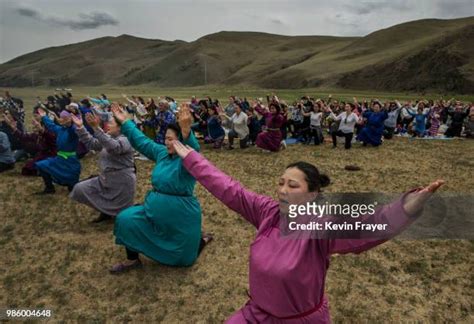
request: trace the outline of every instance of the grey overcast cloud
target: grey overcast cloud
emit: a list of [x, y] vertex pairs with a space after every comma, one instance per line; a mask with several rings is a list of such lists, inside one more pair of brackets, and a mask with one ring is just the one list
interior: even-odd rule
[[418, 0], [364, 1], [342, 0], [323, 1], [317, 0], [295, 0], [291, 1], [273, 0], [245, 0], [241, 1], [223, 0], [136, 0], [132, 1], [116, 0], [83, 0], [79, 1], [67, 0], [0, 0], [0, 64], [18, 56], [43, 48], [79, 42], [99, 37], [126, 34], [153, 39], [193, 41], [205, 35], [222, 31], [255, 31], [286, 35], [364, 36], [374, 31], [404, 22], [427, 18], [450, 19], [474, 15], [474, 0]]

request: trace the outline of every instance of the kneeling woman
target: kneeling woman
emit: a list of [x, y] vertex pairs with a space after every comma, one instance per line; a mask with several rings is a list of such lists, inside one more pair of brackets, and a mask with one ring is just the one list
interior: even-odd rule
[[85, 145], [88, 150], [100, 151], [99, 160], [100, 175], [96, 177], [77, 183], [70, 195], [71, 199], [87, 205], [99, 211], [101, 215], [93, 222], [100, 222], [116, 216], [120, 211], [133, 205], [136, 183], [135, 167], [133, 157], [134, 151], [127, 138], [121, 134], [119, 124], [110, 116], [107, 125], [107, 134], [99, 127], [100, 121], [98, 116], [88, 113], [86, 117], [87, 124], [91, 126], [94, 131], [94, 136], [91, 135], [84, 126], [82, 119], [74, 116], [71, 117], [76, 127], [76, 132], [81, 142]]
[[36, 168], [43, 179], [45, 186], [44, 191], [40, 194], [51, 194], [55, 192], [54, 182], [60, 185], [67, 186], [69, 191], [72, 191], [73, 187], [79, 180], [81, 170], [81, 166], [76, 154], [78, 143], [78, 137], [75, 132], [75, 127], [72, 123], [71, 116], [72, 114], [66, 111], [61, 111], [58, 126], [49, 118], [44, 110], [39, 108], [37, 112], [41, 116], [41, 120], [46, 128], [56, 135], [57, 156], [48, 158], [35, 163]]
[[25, 176], [37, 176], [39, 175], [35, 165], [38, 162], [47, 158], [56, 156], [56, 138], [55, 134], [45, 128], [40, 121], [40, 116], [35, 114], [32, 123], [34, 132], [28, 133], [24, 129], [22, 130], [18, 129], [17, 122], [7, 117], [5, 120], [12, 130], [14, 136], [18, 138], [24, 150], [31, 155], [33, 158], [27, 161], [22, 168], [21, 174]]
[[143, 205], [134, 206], [124, 210], [116, 217], [114, 233], [117, 244], [124, 245], [127, 253], [127, 260], [112, 267], [111, 272], [116, 273], [142, 266], [138, 255], [141, 253], [154, 260], [163, 264], [178, 266], [189, 266], [194, 263], [202, 246], [201, 239], [201, 208], [198, 200], [193, 193], [196, 181], [193, 177], [182, 165], [182, 160], [176, 153], [172, 145], [172, 140], [179, 140], [199, 151], [199, 145], [191, 130], [191, 114], [187, 106], [182, 106], [178, 116], [180, 125], [169, 124], [165, 134], [165, 145], [156, 143], [143, 134], [130, 119], [126, 112], [119, 106], [115, 104], [111, 107], [115, 117], [121, 124], [121, 132], [125, 135], [136, 150], [156, 163], [152, 173], [151, 181], [153, 188], [147, 195]]
[[362, 142], [364, 147], [365, 145], [370, 144], [373, 146], [378, 146], [382, 144], [382, 138], [384, 127], [384, 121], [388, 118], [388, 114], [386, 110], [381, 111], [381, 105], [378, 101], [373, 104], [373, 111], [367, 111], [363, 113], [363, 118], [366, 119], [366, 123], [364, 127], [357, 137], [357, 140]]
[[[309, 163], [299, 162], [289, 165], [279, 180], [277, 192], [279, 201], [275, 201], [270, 197], [254, 193], [246, 189], [238, 182], [218, 169], [198, 153], [176, 141], [174, 145], [176, 152], [183, 160], [182, 164], [206, 189], [228, 207], [236, 212], [257, 228], [257, 236], [250, 249], [249, 300], [244, 307], [232, 316], [226, 323], [330, 323], [328, 302], [324, 293], [325, 276], [329, 265], [331, 254], [360, 253], [385, 242], [389, 237], [382, 239], [369, 238], [359, 239], [338, 238], [318, 239], [288, 239], [283, 232], [288, 218], [280, 216], [280, 211], [288, 210], [289, 203], [299, 197], [308, 197], [310, 201], [316, 198], [321, 188], [329, 184], [329, 178], [319, 173], [318, 169]], [[400, 231], [415, 220], [429, 196], [444, 183], [441, 179], [424, 188], [420, 188], [406, 193], [399, 199], [376, 210], [371, 220], [375, 223], [388, 223]]]
[[283, 139], [280, 129], [284, 123], [284, 117], [280, 114], [281, 109], [280, 104], [272, 102], [269, 107], [269, 111], [267, 111], [258, 104], [255, 106], [255, 110], [265, 118], [266, 130], [258, 135], [256, 139], [256, 146], [266, 151], [270, 151], [275, 152], [279, 151], [282, 145], [285, 146]]

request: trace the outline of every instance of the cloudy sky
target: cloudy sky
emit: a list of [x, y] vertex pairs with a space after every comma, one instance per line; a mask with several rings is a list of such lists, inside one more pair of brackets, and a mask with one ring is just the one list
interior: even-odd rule
[[256, 31], [288, 35], [310, 35], [363, 36], [382, 28], [408, 21], [426, 18], [441, 18], [446, 19], [470, 16], [474, 16], [474, 7], [473, 0], [395, 0], [373, 1], [338, 0], [323, 1], [319, 0], [132, 0], [0, 0], [0, 63], [29, 52], [47, 47], [68, 44], [104, 36], [117, 36], [123, 34], [155, 39], [193, 41], [202, 36], [224, 30], [229, 31]]

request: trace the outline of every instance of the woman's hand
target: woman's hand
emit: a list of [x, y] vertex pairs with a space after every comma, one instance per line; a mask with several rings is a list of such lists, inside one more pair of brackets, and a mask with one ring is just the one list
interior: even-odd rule
[[32, 123], [33, 129], [39, 133], [43, 132], [44, 130], [43, 126], [41, 124], [38, 120], [34, 119], [32, 119]]
[[181, 104], [180, 109], [177, 114], [177, 117], [179, 125], [181, 129], [190, 129], [192, 122], [192, 118], [189, 106], [188, 104]]
[[179, 112], [178, 110], [177, 116], [178, 122], [181, 129], [181, 131], [184, 141], [188, 138], [191, 131], [191, 125], [193, 120], [192, 117], [189, 106], [188, 104], [181, 104]]
[[429, 185], [407, 195], [404, 201], [404, 205], [403, 206], [408, 215], [415, 215], [421, 210], [428, 199], [446, 182], [440, 179], [433, 182]]
[[98, 116], [94, 113], [87, 113], [85, 117], [88, 124], [93, 128], [99, 128], [100, 122], [99, 116]]
[[77, 128], [82, 128], [83, 126], [83, 121], [81, 116], [79, 116], [79, 117], [73, 114], [71, 114], [71, 119], [74, 124]]
[[174, 140], [176, 141], [173, 141], [173, 146], [176, 152], [182, 159], [186, 158], [187, 155], [193, 151], [195, 150], [190, 147], [191, 146], [186, 145], [186, 146], [179, 141], [178, 140]]
[[15, 120], [7, 114], [4, 114], [4, 120], [6, 124], [10, 127], [13, 132], [15, 132], [17, 129], [17, 124]]
[[111, 110], [114, 116], [119, 123], [122, 124], [128, 120], [131, 119], [130, 115], [118, 104], [117, 103], [113, 103], [111, 106]]

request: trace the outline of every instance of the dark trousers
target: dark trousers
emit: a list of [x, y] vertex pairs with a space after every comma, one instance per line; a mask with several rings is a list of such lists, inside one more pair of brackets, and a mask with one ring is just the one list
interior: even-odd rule
[[[45, 189], [49, 190], [53, 190], [54, 188], [53, 180], [50, 174], [41, 170], [39, 170], [39, 174], [43, 179], [44, 185], [45, 183]], [[70, 193], [74, 187], [74, 185], [66, 185]]]
[[413, 120], [413, 118], [404, 118], [402, 121], [403, 129], [404, 127], [407, 131], [410, 124]]
[[384, 138], [387, 139], [392, 139], [395, 131], [395, 128], [393, 127], [389, 127], [385, 126], [383, 133]]
[[445, 134], [446, 137], [461, 137], [462, 125], [463, 124], [451, 124], [451, 125], [447, 130]]
[[131, 250], [127, 248], [124, 249], [126, 249], [127, 259], [130, 260], [135, 260], [139, 259], [139, 253]]
[[323, 143], [324, 139], [322, 131], [321, 126], [311, 126], [309, 132], [309, 138], [308, 136], [307, 141], [308, 145], [310, 143], [312, 138], [314, 139], [314, 143], [315, 145], [319, 145]]
[[332, 132], [332, 138], [333, 146], [336, 147], [337, 145], [337, 136], [344, 137], [345, 137], [345, 149], [350, 149], [353, 136], [353, 133], [343, 133], [343, 132], [339, 130], [335, 132]]
[[[232, 146], [234, 141], [234, 139], [238, 137], [238, 135], [234, 130], [230, 130], [228, 134], [229, 146]], [[240, 148], [247, 148], [248, 146], [248, 142], [249, 136], [248, 134], [245, 138], [241, 139], [240, 140]]]
[[13, 169], [14, 167], [14, 163], [8, 164], [0, 162], [0, 172], [2, 172]]
[[44, 184], [46, 189], [54, 189], [53, 180], [50, 174], [41, 170], [39, 170], [39, 173], [40, 175], [43, 179]]

